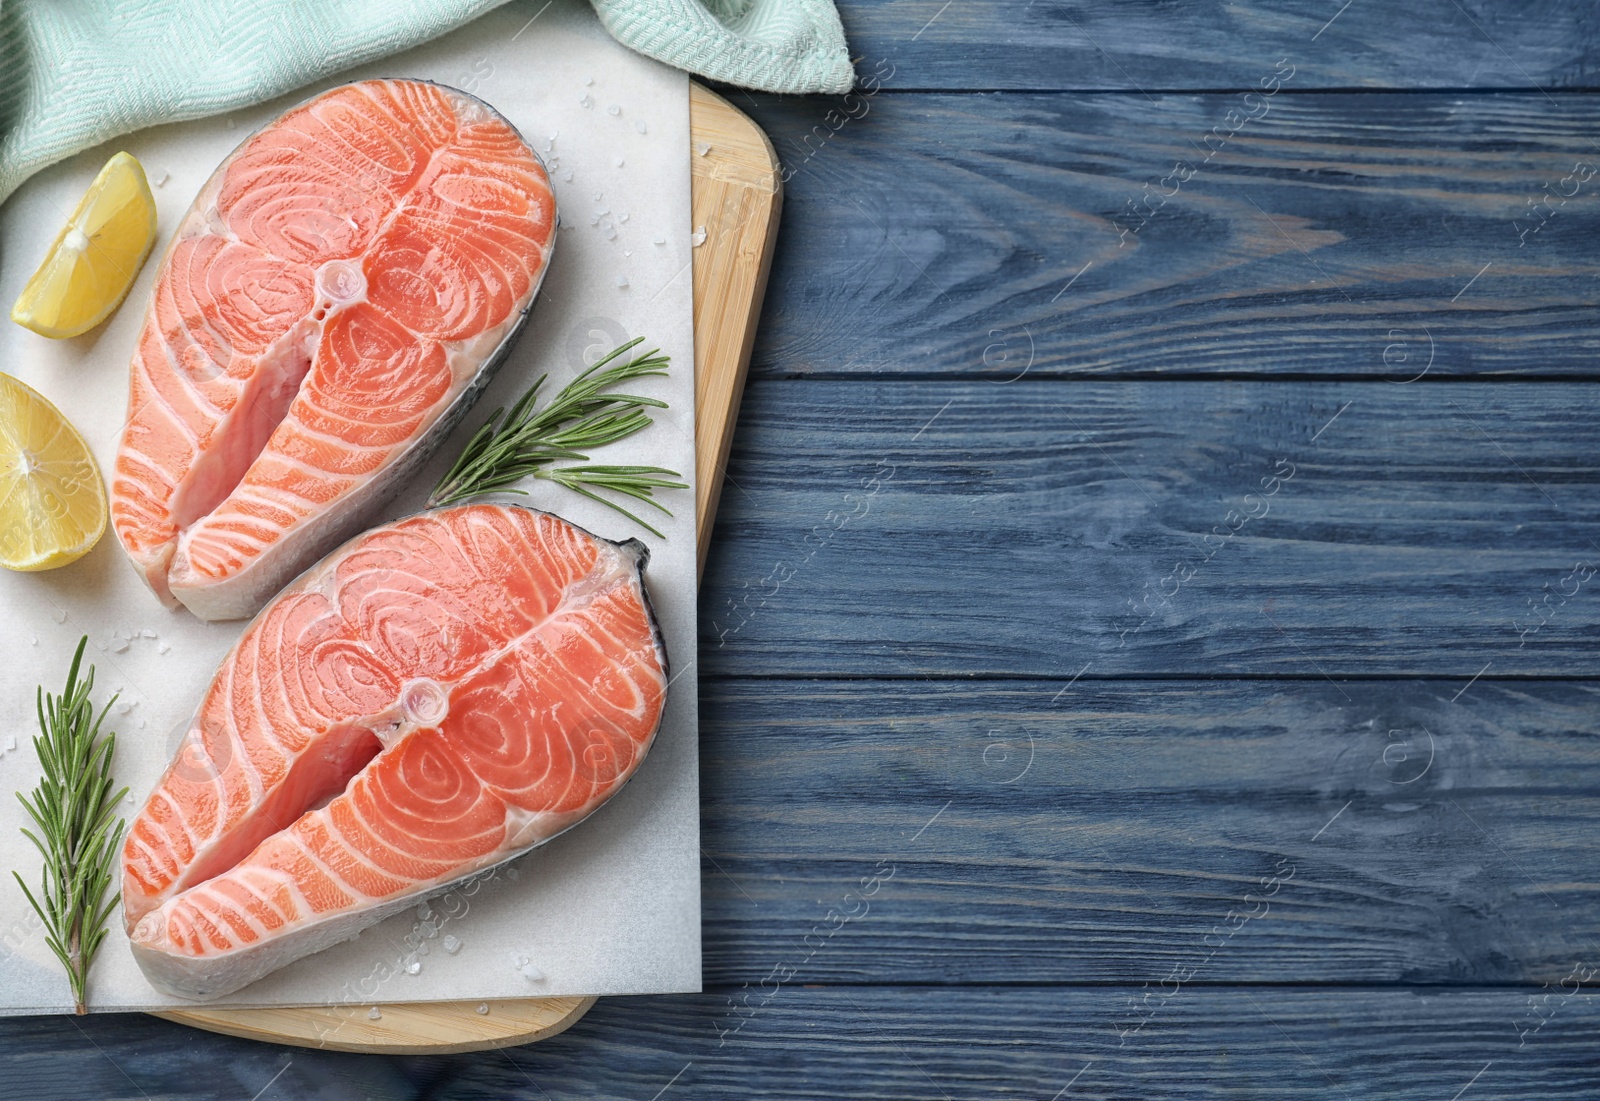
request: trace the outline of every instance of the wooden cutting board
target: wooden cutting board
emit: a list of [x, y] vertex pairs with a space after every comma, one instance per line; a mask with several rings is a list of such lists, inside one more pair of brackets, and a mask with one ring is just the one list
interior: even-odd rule
[[[781, 183], [776, 155], [767, 137], [752, 121], [717, 94], [690, 81], [691, 197], [694, 228], [705, 230], [704, 242], [695, 249], [693, 277], [696, 381], [697, 533], [700, 566], [703, 570], [779, 222]], [[596, 1002], [593, 996], [456, 1003], [403, 1003], [380, 1005], [378, 1020], [369, 1016], [372, 1006], [170, 1011], [155, 1015], [211, 1031], [262, 1041], [358, 1052], [400, 1054], [441, 1054], [524, 1044], [557, 1035], [579, 1019]]]

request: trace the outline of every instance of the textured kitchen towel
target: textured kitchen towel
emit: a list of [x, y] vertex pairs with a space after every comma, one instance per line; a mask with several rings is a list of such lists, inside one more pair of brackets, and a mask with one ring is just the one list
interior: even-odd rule
[[[0, 202], [34, 171], [115, 136], [158, 123], [198, 118], [266, 100], [323, 77], [429, 40], [503, 3], [499, 0], [0, 0]], [[666, 63], [730, 83], [779, 92], [848, 91], [854, 79], [839, 18], [829, 0], [594, 0], [604, 25], [625, 45]], [[547, 0], [522, 0], [534, 18]]]
[[833, 0], [670, 0], [591, 0], [603, 24], [621, 43], [667, 64], [738, 85], [781, 93], [848, 92], [855, 82], [841, 24]]

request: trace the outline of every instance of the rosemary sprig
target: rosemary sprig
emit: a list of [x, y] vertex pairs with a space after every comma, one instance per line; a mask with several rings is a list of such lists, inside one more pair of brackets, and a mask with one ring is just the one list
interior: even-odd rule
[[127, 787], [113, 793], [112, 764], [115, 748], [115, 733], [99, 734], [115, 695], [96, 718], [90, 698], [94, 680], [94, 666], [80, 681], [79, 670], [88, 638], [84, 635], [75, 651], [62, 695], [54, 697], [39, 687], [35, 698], [41, 734], [34, 738], [34, 748], [45, 774], [29, 799], [17, 793], [39, 832], [21, 828], [44, 858], [41, 893], [36, 897], [17, 872], [12, 873], [46, 928], [47, 943], [66, 969], [78, 1015], [86, 1013], [86, 982], [93, 958], [106, 933], [105, 922], [121, 896], [104, 901], [125, 822], [111, 818]]
[[652, 497], [655, 489], [688, 489], [677, 472], [657, 466], [554, 466], [561, 462], [588, 463], [588, 452], [627, 437], [653, 423], [647, 408], [668, 408], [666, 403], [655, 398], [607, 391], [633, 379], [668, 375], [669, 358], [656, 349], [615, 364], [611, 363], [639, 344], [643, 338], [634, 338], [611, 352], [579, 375], [537, 412], [534, 403], [548, 376], [542, 376], [508, 410], [498, 408], [472, 438], [429, 497], [430, 508], [498, 490], [525, 493], [522, 489], [506, 489], [529, 475], [566, 487], [621, 513], [660, 537], [661, 533], [623, 505], [594, 491], [602, 490], [641, 500], [670, 517], [671, 512]]

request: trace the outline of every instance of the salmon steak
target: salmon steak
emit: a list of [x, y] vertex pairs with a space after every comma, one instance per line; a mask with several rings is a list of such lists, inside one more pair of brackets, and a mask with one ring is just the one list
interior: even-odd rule
[[418, 514], [359, 535], [307, 571], [256, 616], [215, 673], [178, 753], [129, 827], [122, 851], [122, 904], [133, 953], [152, 986], [178, 997], [201, 1000], [223, 996], [294, 960], [353, 937], [365, 927], [549, 840], [591, 814], [622, 787], [645, 758], [660, 724], [668, 681], [665, 649], [644, 585], [645, 546], [604, 540], [552, 515], [517, 505], [465, 504]]
[[111, 481], [110, 516], [118, 539], [155, 594], [208, 620], [246, 618], [309, 564], [364, 526], [468, 409], [518, 334], [548, 265], [558, 216], [547, 172], [515, 128], [482, 102], [462, 92], [417, 80], [350, 83], [313, 97], [245, 140], [212, 175], [179, 225], [160, 267], [131, 367], [128, 410]]

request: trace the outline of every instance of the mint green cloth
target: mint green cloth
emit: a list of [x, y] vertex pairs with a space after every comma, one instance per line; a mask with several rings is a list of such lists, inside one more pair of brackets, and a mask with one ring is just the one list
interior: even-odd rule
[[782, 93], [847, 93], [854, 85], [854, 72], [848, 56], [843, 30], [832, 0], [634, 0], [591, 0], [603, 24], [618, 41], [641, 53], [678, 68], [737, 85]]
[[[158, 123], [203, 117], [276, 97], [307, 83], [429, 40], [502, 4], [502, 0], [0, 0], [0, 202], [34, 171], [112, 137]], [[839, 19], [831, 0], [707, 0], [709, 7], [696, 0], [591, 0], [608, 30], [623, 44], [678, 68], [743, 86], [779, 92], [848, 91], [854, 80]]]

